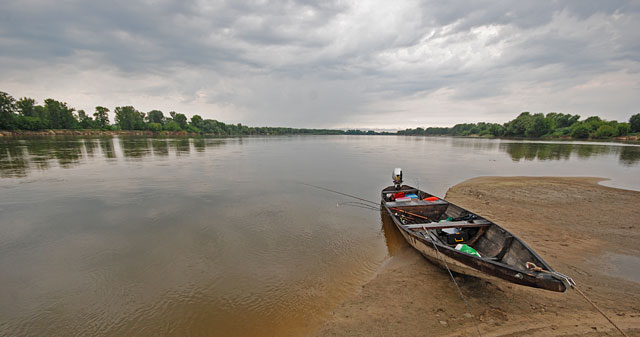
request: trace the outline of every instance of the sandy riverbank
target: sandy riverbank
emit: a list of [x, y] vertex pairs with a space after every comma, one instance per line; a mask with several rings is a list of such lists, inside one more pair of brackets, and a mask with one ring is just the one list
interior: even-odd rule
[[[579, 287], [631, 336], [640, 336], [640, 192], [616, 189], [598, 185], [599, 178], [575, 178], [483, 177], [469, 180], [453, 187], [447, 193], [447, 200], [478, 213], [502, 225], [525, 241], [555, 269], [573, 277]], [[384, 227], [391, 257], [373, 280], [363, 286], [362, 290], [337, 308], [319, 332], [318, 336], [477, 336], [476, 325], [483, 336], [615, 336], [618, 332], [573, 290], [557, 293], [514, 285], [499, 281], [492, 283], [473, 278], [458, 276], [459, 284], [471, 307], [470, 314], [466, 309], [447, 273], [424, 259], [406, 244], [390, 220]]]

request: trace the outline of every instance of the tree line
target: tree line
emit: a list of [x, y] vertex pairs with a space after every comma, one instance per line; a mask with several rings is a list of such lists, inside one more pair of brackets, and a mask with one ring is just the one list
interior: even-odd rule
[[397, 135], [420, 135], [479, 136], [502, 137], [549, 138], [604, 139], [628, 135], [630, 133], [640, 133], [640, 113], [630, 117], [629, 122], [607, 121], [595, 116], [580, 120], [580, 116], [553, 112], [545, 114], [541, 113], [532, 114], [528, 112], [522, 112], [518, 117], [503, 124], [493, 123], [471, 123], [457, 124], [452, 127], [433, 127], [409, 129], [398, 131]]
[[228, 124], [211, 119], [203, 119], [200, 115], [195, 115], [188, 119], [186, 115], [172, 111], [166, 116], [161, 110], [152, 110], [146, 113], [138, 110], [131, 106], [120, 106], [114, 108], [114, 123], [110, 123], [109, 114], [110, 110], [102, 106], [96, 106], [94, 113], [88, 113], [83, 110], [76, 110], [65, 103], [49, 98], [44, 100], [43, 105], [38, 105], [34, 99], [26, 97], [17, 100], [5, 92], [0, 91], [0, 130], [26, 130], [33, 131], [51, 129], [89, 129], [112, 130], [148, 130], [156, 132], [164, 131], [198, 133], [220, 135], [283, 135], [304, 134], [325, 135], [346, 134], [341, 130], [274, 127], [249, 127], [240, 123], [236, 124]]
[[141, 130], [199, 133], [218, 135], [286, 135], [296, 134], [335, 135], [412, 135], [431, 136], [431, 135], [544, 138], [606, 139], [640, 132], [640, 113], [630, 117], [629, 122], [607, 121], [595, 116], [580, 120], [580, 116], [553, 112], [547, 114], [523, 112], [516, 118], [503, 124], [482, 122], [457, 124], [452, 127], [432, 127], [401, 130], [395, 133], [357, 130], [340, 130], [273, 127], [250, 127], [240, 124], [228, 124], [212, 119], [204, 119], [197, 114], [189, 118], [184, 114], [171, 111], [167, 116], [161, 110], [152, 110], [146, 113], [138, 110], [131, 106], [114, 107], [114, 123], [110, 123], [108, 107], [96, 106], [94, 113], [89, 113], [69, 107], [67, 103], [48, 98], [40, 105], [32, 98], [24, 97], [17, 100], [5, 92], [0, 91], [0, 130], [28, 130], [33, 131], [51, 129]]

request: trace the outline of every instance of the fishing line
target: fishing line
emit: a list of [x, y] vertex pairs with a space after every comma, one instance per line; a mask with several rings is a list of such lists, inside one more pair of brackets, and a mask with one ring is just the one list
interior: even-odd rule
[[349, 206], [362, 208], [376, 211], [380, 211], [381, 209], [379, 206], [377, 207], [364, 203], [360, 202], [341, 202], [336, 205], [338, 207], [345, 205], [343, 206]]
[[[453, 275], [442, 253], [438, 249], [435, 241], [432, 237], [431, 232], [427, 231], [423, 224], [423, 229], [428, 236], [429, 239], [433, 245], [435, 250], [442, 261], [452, 280], [456, 288], [466, 307], [468, 313], [471, 314], [470, 306], [462, 292]], [[480, 337], [482, 337], [480, 330], [476, 321], [474, 319], [474, 324], [477, 332]]]
[[300, 182], [300, 184], [319, 189], [338, 194], [356, 199], [373, 204], [378, 205], [379, 205], [379, 203], [358, 197], [334, 190], [306, 183]]
[[[314, 185], [302, 182], [300, 182], [300, 184], [315, 188], [334, 193], [349, 197], [366, 202], [379, 206], [380, 204], [376, 202], [358, 197], [353, 195], [348, 194], [334, 190]], [[392, 210], [410, 215], [416, 217], [426, 220], [431, 223], [431, 220], [427, 217], [422, 216], [417, 214], [402, 210], [397, 208], [389, 207]]]

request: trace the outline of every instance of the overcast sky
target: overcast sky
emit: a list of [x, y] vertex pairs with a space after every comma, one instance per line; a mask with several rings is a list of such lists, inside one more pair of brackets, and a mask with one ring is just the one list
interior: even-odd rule
[[640, 1], [590, 0], [562, 1], [323, 1], [318, 4], [314, 1], [183, 1], [127, 0], [95, 1], [77, 0], [55, 1], [3, 0], [0, 13], [0, 89], [16, 97], [29, 96], [40, 102], [49, 97], [67, 102], [73, 107], [93, 112], [95, 105], [114, 106], [131, 105], [144, 112], [155, 109], [193, 114], [226, 122], [257, 126], [397, 128], [451, 125], [462, 122], [506, 122], [522, 111], [570, 113], [625, 121], [640, 110]]

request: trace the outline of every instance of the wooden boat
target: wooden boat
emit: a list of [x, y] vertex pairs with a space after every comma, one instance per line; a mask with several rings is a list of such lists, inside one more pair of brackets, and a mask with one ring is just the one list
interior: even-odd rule
[[[382, 190], [382, 201], [383, 211], [387, 212], [406, 241], [430, 261], [459, 273], [487, 279], [495, 278], [522, 285], [562, 292], [575, 283], [568, 277], [555, 271], [523, 241], [497, 224], [472, 212], [413, 187], [401, 184], [402, 174], [397, 168], [394, 172], [394, 186], [390, 186]], [[479, 256], [459, 250], [462, 244], [472, 247]], [[412, 196], [402, 198], [402, 194]]]

